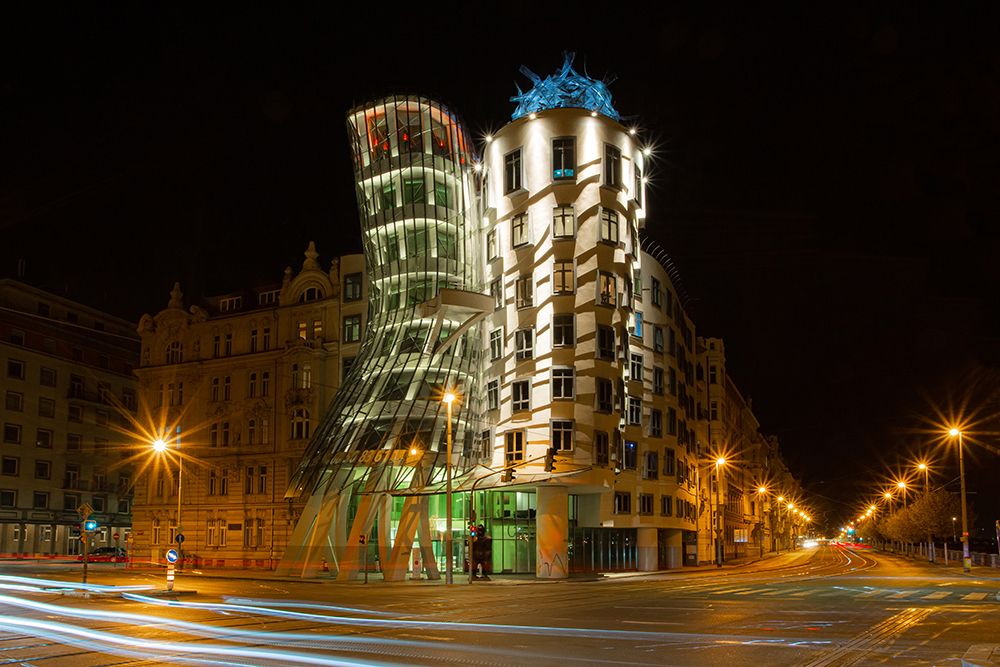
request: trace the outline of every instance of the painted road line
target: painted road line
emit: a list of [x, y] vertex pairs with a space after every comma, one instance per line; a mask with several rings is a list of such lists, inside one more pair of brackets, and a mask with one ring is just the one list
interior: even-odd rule
[[864, 598], [885, 593], [888, 591], [880, 590], [874, 590], [876, 591], [871, 591], [854, 596], [856, 598]]
[[971, 593], [966, 595], [961, 598], [963, 600], [983, 600], [989, 593]]
[[774, 591], [778, 589], [764, 588], [762, 589], [755, 589], [747, 591], [735, 593], [737, 595], [763, 594], [767, 591]]
[[740, 591], [749, 591], [753, 588], [737, 588], [735, 589], [729, 589], [716, 591], [712, 591], [707, 594], [711, 595], [715, 595], [733, 593]]
[[783, 594], [786, 591], [778, 589], [772, 592], [763, 593], [760, 595], [765, 596], [771, 596]]
[[791, 593], [790, 596], [795, 596], [800, 597], [810, 595], [817, 592], [815, 589], [811, 589], [813, 590], [807, 590], [794, 593]]
[[887, 596], [886, 600], [887, 599], [901, 599], [909, 597], [909, 596], [920, 591], [903, 591]]
[[923, 597], [923, 599], [935, 599], [933, 600], [941, 599], [950, 595], [951, 595], [951, 591], [941, 591], [932, 593]]

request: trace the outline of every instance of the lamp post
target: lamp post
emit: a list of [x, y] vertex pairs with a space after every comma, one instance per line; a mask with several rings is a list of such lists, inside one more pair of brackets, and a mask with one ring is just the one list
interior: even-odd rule
[[[182, 499], [182, 486], [183, 460], [179, 451], [180, 444], [178, 436], [176, 443], [177, 447], [178, 469], [177, 513], [177, 530], [175, 536], [177, 543], [178, 550], [182, 555], [183, 551], [182, 545], [184, 540], [177, 540], [177, 537], [181, 535], [183, 529], [181, 521]], [[167, 443], [161, 438], [153, 442], [153, 449], [159, 453], [166, 451], [167, 447]], [[179, 562], [183, 562], [183, 558], [178, 558]]]
[[958, 436], [959, 461], [960, 465], [961, 495], [962, 517], [963, 535], [962, 539], [963, 549], [963, 569], [965, 573], [971, 572], [971, 561], [969, 547], [969, 538], [967, 518], [966, 485], [964, 471], [963, 444], [962, 432], [956, 428], [952, 428], [949, 432], [950, 436]]
[[897, 487], [901, 489], [902, 491], [904, 503], [904, 509], [906, 506], [906, 486], [905, 482], [901, 481], [897, 483]]
[[446, 584], [453, 584], [453, 547], [452, 524], [452, 405], [456, 398], [455, 394], [447, 391], [442, 398], [447, 408], [447, 449], [446, 472]]
[[919, 463], [917, 468], [924, 473], [925, 481], [924, 493], [929, 492], [929, 467], [924, 463]]
[[763, 541], [764, 533], [764, 503], [763, 499], [767, 489], [764, 487], [759, 487], [758, 494], [759, 499], [758, 502], [760, 506], [760, 524], [759, 539], [760, 557], [763, 557], [764, 553]]
[[795, 509], [793, 503], [788, 503], [786, 515], [788, 516], [789, 532], [789, 550], [792, 551], [795, 549], [794, 534], [794, 517], [793, 510]]
[[[781, 517], [778, 513], [778, 536], [776, 540], [776, 555], [780, 555], [781, 541], [782, 534], [781, 525]], [[777, 502], [779, 503], [778, 508], [780, 511], [780, 503], [784, 503], [784, 496], [777, 496]]]
[[716, 561], [717, 567], [721, 567], [723, 559], [723, 545], [722, 541], [723, 529], [722, 509], [721, 500], [721, 485], [722, 481], [720, 475], [721, 466], [725, 464], [725, 459], [720, 457], [715, 461], [716, 471]]

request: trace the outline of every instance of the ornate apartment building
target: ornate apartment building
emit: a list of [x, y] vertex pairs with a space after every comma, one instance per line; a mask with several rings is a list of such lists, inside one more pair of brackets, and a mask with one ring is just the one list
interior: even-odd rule
[[134, 324], [80, 304], [9, 279], [0, 280], [0, 355], [3, 366], [0, 391], [4, 396], [3, 439], [0, 449], [0, 554], [6, 557], [35, 557], [75, 555], [82, 552], [77, 530], [82, 520], [79, 510], [85, 504], [91, 507], [100, 528], [91, 537], [91, 547], [124, 546], [132, 523], [132, 426], [136, 416], [137, 396], [133, 369], [139, 360], [139, 341]]
[[[362, 256], [335, 257], [329, 270], [321, 268], [315, 248], [310, 244], [300, 271], [286, 270], [282, 282], [209, 299], [206, 304], [185, 306], [180, 288], [175, 285], [166, 309], [140, 319], [141, 361], [137, 369], [143, 452], [137, 455], [134, 518], [134, 557], [161, 562], [166, 549], [178, 546], [177, 533], [184, 535], [180, 545], [185, 562], [203, 566], [234, 566], [273, 568], [286, 545], [302, 506], [285, 500], [285, 490], [318, 423], [350, 369], [367, 324], [367, 289]], [[159, 453], [153, 448], [157, 440], [165, 445]]]

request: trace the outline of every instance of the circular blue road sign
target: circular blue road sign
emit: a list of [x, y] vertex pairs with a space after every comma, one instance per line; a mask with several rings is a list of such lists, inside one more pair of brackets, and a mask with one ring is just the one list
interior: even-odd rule
[[185, 538], [186, 537], [182, 534], [177, 534], [176, 539], [177, 543], [180, 544], [184, 542]]
[[169, 563], [173, 563], [177, 562], [178, 558], [178, 552], [173, 549], [166, 551], [166, 558]]

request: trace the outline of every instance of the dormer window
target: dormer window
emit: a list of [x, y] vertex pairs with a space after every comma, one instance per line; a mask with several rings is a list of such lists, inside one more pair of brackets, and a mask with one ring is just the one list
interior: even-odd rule
[[303, 291], [298, 300], [299, 303], [317, 300], [323, 298], [322, 292], [316, 287], [310, 287]]
[[166, 351], [166, 364], [173, 364], [182, 363], [182, 346], [180, 342], [175, 341], [168, 345]]

